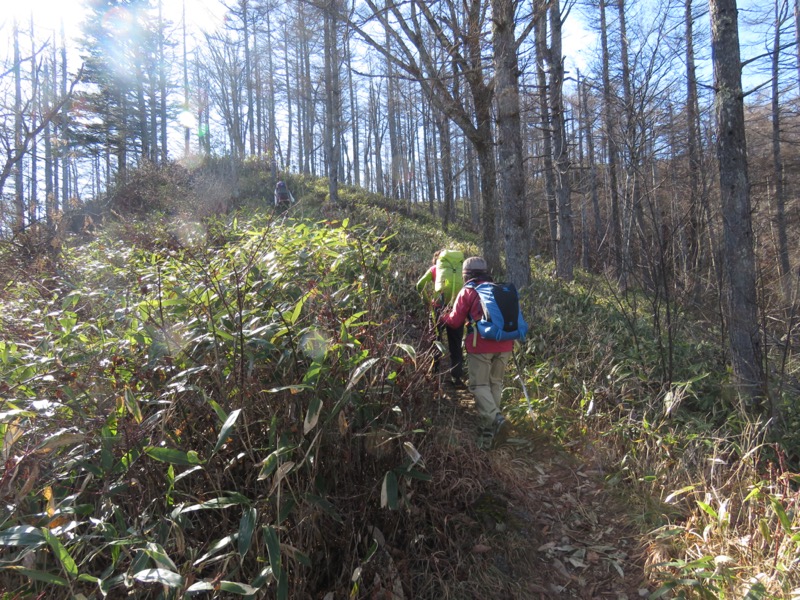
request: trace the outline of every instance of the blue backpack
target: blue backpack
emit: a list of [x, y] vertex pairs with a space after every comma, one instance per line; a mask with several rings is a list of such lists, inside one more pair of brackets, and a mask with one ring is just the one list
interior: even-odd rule
[[475, 323], [478, 334], [483, 338], [496, 341], [515, 340], [524, 341], [528, 330], [528, 325], [523, 316], [520, 308], [518, 292], [513, 283], [504, 283], [484, 282], [480, 283], [470, 282], [463, 287], [473, 289], [478, 293], [484, 314], [483, 318]]

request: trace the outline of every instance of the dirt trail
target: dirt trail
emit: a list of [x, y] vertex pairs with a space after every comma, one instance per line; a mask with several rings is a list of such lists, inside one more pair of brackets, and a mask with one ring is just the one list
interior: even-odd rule
[[436, 487], [451, 492], [450, 515], [445, 519], [454, 553], [456, 581], [463, 580], [464, 586], [454, 582], [453, 598], [508, 599], [570, 598], [631, 600], [649, 595], [641, 561], [643, 554], [636, 527], [622, 502], [606, 490], [602, 473], [581, 459], [575, 448], [569, 450], [555, 446], [529, 421], [517, 424], [511, 438], [501, 447], [488, 451], [478, 450], [473, 441], [476, 418], [470, 392], [449, 390], [440, 395], [436, 423], [449, 433], [451, 453], [446, 450], [434, 472], [442, 473]]

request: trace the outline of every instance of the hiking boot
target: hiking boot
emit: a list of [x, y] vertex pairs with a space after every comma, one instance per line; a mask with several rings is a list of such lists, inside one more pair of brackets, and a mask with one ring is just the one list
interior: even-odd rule
[[511, 432], [511, 424], [502, 414], [498, 413], [495, 418], [493, 429], [493, 447], [497, 447], [503, 444], [508, 438]]
[[492, 448], [494, 440], [494, 435], [493, 428], [480, 428], [478, 432], [478, 436], [476, 442], [479, 449], [488, 450]]
[[461, 378], [458, 378], [455, 377], [451, 378], [450, 383], [452, 387], [458, 390], [463, 390], [467, 388], [466, 384], [465, 384]]

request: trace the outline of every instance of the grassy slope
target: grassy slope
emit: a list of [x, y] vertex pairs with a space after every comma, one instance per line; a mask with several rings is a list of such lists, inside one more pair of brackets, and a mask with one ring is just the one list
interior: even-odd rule
[[134, 589], [139, 597], [216, 587], [238, 595], [264, 588], [280, 597], [381, 597], [432, 598], [631, 597], [673, 586], [687, 594], [740, 598], [758, 573], [767, 597], [790, 596], [795, 545], [790, 481], [764, 475], [756, 433], [733, 439], [726, 421], [721, 369], [713, 349], [688, 325], [675, 330], [673, 384], [665, 386], [664, 348], [639, 297], [615, 298], [602, 280], [583, 276], [571, 286], [559, 285], [540, 264], [524, 304], [535, 312], [530, 339], [518, 354], [530, 403], [510, 375], [507, 408], [516, 425], [513, 442], [486, 454], [473, 446], [474, 417], [468, 394], [445, 394], [430, 373], [430, 335], [424, 308], [412, 288], [436, 248], [452, 243], [476, 252], [476, 236], [458, 230], [446, 237], [431, 216], [345, 190], [343, 210], [320, 204], [315, 181], [293, 186], [301, 202], [286, 215], [248, 213], [218, 227], [172, 223], [114, 226], [56, 260], [21, 263], [6, 257], [1, 350], [5, 474], [0, 489], [8, 507], [0, 541], [7, 546], [1, 588], [58, 598]]

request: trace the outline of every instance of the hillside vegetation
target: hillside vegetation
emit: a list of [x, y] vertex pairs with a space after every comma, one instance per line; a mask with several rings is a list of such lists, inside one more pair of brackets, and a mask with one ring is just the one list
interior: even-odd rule
[[531, 332], [508, 373], [507, 406], [516, 431], [506, 446], [487, 452], [476, 449], [470, 394], [445, 393], [431, 368], [433, 338], [426, 309], [413, 287], [435, 250], [447, 244], [477, 253], [477, 236], [456, 227], [447, 238], [427, 212], [344, 189], [341, 207], [325, 203], [323, 182], [292, 180], [298, 203], [282, 214], [256, 204], [196, 222], [161, 197], [157, 211], [118, 214], [91, 233], [0, 249], [0, 428], [2, 432], [0, 583], [5, 598], [235, 597], [298, 598], [785, 598], [800, 597], [797, 438], [767, 439], [763, 424], [748, 421], [735, 405], [715, 331], [701, 317], [658, 305], [632, 292], [620, 298], [601, 277], [580, 274], [569, 286], [550, 278], [551, 265], [537, 263], [534, 282], [523, 298]]

